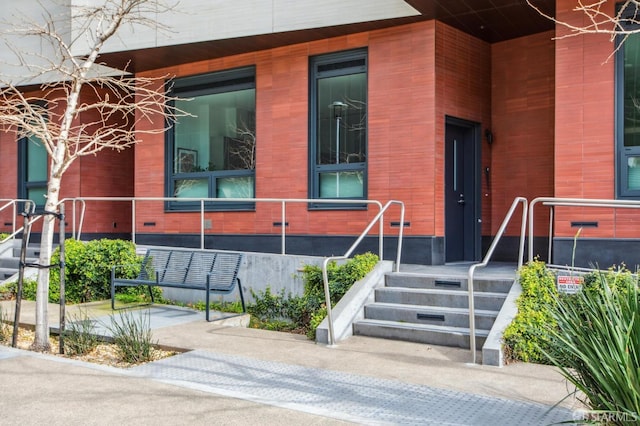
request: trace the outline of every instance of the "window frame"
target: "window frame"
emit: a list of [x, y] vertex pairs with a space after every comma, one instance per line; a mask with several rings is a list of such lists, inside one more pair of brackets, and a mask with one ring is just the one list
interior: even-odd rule
[[[256, 70], [255, 66], [244, 67], [177, 78], [166, 83], [168, 92], [171, 96], [185, 99], [214, 94], [227, 93], [240, 90], [254, 89], [254, 102], [257, 95], [256, 84]], [[208, 198], [217, 198], [218, 180], [236, 177], [253, 177], [253, 193], [255, 198], [256, 184], [256, 176], [255, 169], [237, 170], [221, 170], [184, 173], [174, 173], [175, 123], [165, 132], [165, 197], [174, 197], [176, 182], [182, 179], [206, 180], [208, 188]], [[204, 211], [255, 211], [255, 202], [225, 202], [204, 202]], [[200, 211], [201, 207], [200, 201], [167, 201], [164, 209], [169, 212], [185, 212]], [[175, 101], [170, 101], [170, 107], [175, 106]], [[254, 120], [256, 113], [254, 103]]]
[[[615, 183], [615, 193], [616, 199], [624, 199], [635, 200], [640, 199], [640, 189], [633, 190], [628, 188], [628, 161], [629, 157], [640, 157], [640, 146], [625, 147], [625, 121], [624, 117], [625, 109], [624, 103], [625, 97], [624, 62], [624, 43], [628, 41], [626, 35], [618, 35], [615, 39], [614, 88], [615, 98], [615, 109], [614, 113], [615, 119], [614, 131], [615, 147], [615, 159], [614, 163]], [[620, 12], [621, 4], [618, 4], [616, 8], [622, 19], [635, 20], [636, 9], [632, 7], [627, 11]], [[625, 29], [637, 28], [637, 25], [632, 25], [628, 22], [623, 21], [621, 26]]]
[[[308, 195], [310, 199], [331, 199], [320, 197], [320, 177], [321, 173], [344, 172], [363, 172], [363, 197], [344, 197], [345, 200], [367, 200], [368, 192], [368, 103], [369, 96], [368, 89], [368, 52], [366, 48], [318, 55], [309, 58], [309, 162]], [[366, 99], [365, 122], [365, 137], [366, 157], [364, 162], [354, 163], [326, 164], [317, 164], [318, 154], [318, 113], [317, 108], [318, 97], [317, 88], [319, 79], [324, 78], [359, 74], [365, 73], [365, 95]], [[308, 204], [310, 210], [367, 210], [367, 204], [312, 203]], [[318, 68], [333, 64], [350, 61], [363, 61], [365, 64], [322, 71]]]
[[[28, 181], [28, 168], [29, 164], [28, 151], [28, 145], [31, 141], [31, 137], [27, 136], [24, 136], [18, 139], [17, 160], [18, 167], [17, 170], [17, 178], [18, 182], [17, 189], [17, 199], [28, 199], [30, 189], [43, 188], [46, 195], [48, 188], [49, 166], [49, 156], [44, 146], [41, 148], [45, 149], [45, 156], [46, 180], [42, 181]], [[44, 211], [46, 200], [41, 204], [35, 203], [35, 208], [38, 213]], [[34, 105], [46, 111], [47, 106], [44, 102], [38, 102]], [[48, 119], [46, 115], [44, 119]], [[40, 141], [41, 145], [44, 142]]]

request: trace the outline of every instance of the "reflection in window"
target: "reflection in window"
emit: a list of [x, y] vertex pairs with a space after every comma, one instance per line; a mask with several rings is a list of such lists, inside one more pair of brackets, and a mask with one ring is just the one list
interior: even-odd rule
[[311, 136], [312, 180], [311, 197], [316, 198], [366, 198], [367, 120], [367, 80], [366, 51], [359, 50], [313, 58], [311, 70], [312, 74], [312, 129]]
[[18, 198], [29, 199], [35, 202], [36, 206], [43, 207], [46, 201], [48, 174], [48, 154], [41, 140], [33, 136], [29, 138], [24, 138], [20, 140], [19, 156], [19, 171], [20, 181]]
[[622, 198], [640, 198], [640, 65], [640, 34], [630, 34], [616, 52], [617, 104], [617, 168], [618, 176], [617, 195]]
[[175, 197], [184, 198], [254, 198], [255, 194], [256, 129], [255, 122], [255, 73], [253, 68], [242, 69], [180, 79], [176, 81], [173, 94], [186, 99], [175, 101], [175, 107], [186, 112], [191, 116], [182, 118], [176, 123], [169, 139], [170, 175], [170, 194]]

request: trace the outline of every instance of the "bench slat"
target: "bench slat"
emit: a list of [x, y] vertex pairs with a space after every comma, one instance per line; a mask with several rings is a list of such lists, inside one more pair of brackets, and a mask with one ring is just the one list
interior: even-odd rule
[[[152, 286], [204, 290], [206, 302], [206, 317], [209, 322], [209, 293], [231, 293], [237, 285], [244, 313], [246, 312], [243, 293], [238, 275], [243, 255], [238, 253], [160, 249], [148, 249], [142, 264], [141, 272], [136, 279], [116, 278], [115, 267], [112, 273], [111, 293], [112, 297], [112, 309], [115, 309], [115, 288], [122, 286], [133, 286], [144, 285], [148, 286], [153, 303]], [[210, 292], [205, 292], [208, 287]]]

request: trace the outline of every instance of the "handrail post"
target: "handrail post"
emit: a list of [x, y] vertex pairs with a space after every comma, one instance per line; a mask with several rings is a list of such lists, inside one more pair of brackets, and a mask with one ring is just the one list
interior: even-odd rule
[[132, 243], [135, 244], [136, 242], [136, 202], [135, 198], [131, 200], [132, 202], [131, 211], [132, 209], [132, 219], [131, 223], [132, 235]]
[[526, 222], [528, 206], [527, 200], [522, 197], [516, 197], [502, 222], [500, 227], [481, 263], [472, 264], [468, 271], [468, 296], [469, 318], [469, 338], [470, 348], [472, 355], [472, 363], [476, 364], [476, 340], [474, 294], [474, 279], [475, 269], [479, 267], [485, 267], [491, 258], [496, 247], [513, 215], [513, 214], [519, 203], [523, 204], [522, 224], [521, 228], [519, 256], [518, 263], [521, 267], [524, 248], [524, 240], [526, 236]]
[[400, 268], [402, 248], [404, 227], [405, 208], [404, 203], [400, 204], [401, 209], [400, 222], [400, 226], [398, 238], [398, 245], [396, 253], [396, 272], [400, 272]]
[[533, 245], [534, 231], [533, 217], [535, 204], [537, 203], [537, 199], [534, 199], [530, 204], [528, 213], [529, 233], [528, 231], [529, 239], [529, 243], [528, 258], [529, 262], [533, 261], [533, 255], [534, 249]]
[[201, 226], [200, 227], [200, 249], [204, 250], [205, 246], [204, 227], [204, 222], [205, 218], [204, 213], [204, 201], [202, 198], [200, 201], [201, 208], [200, 211], [201, 220], [200, 221]]
[[16, 233], [16, 229], [17, 209], [17, 201], [13, 200], [12, 203], [13, 216], [12, 223], [13, 224], [12, 229], [12, 234], [16, 235], [14, 234]]
[[473, 278], [477, 264], [473, 264], [470, 268], [468, 272], [468, 290], [469, 324], [470, 349], [472, 354], [472, 364], [476, 364], [476, 343], [475, 320], [475, 310], [474, 287]]
[[547, 261], [548, 263], [552, 263], [552, 250], [553, 228], [553, 224], [555, 213], [555, 208], [554, 206], [550, 206], [549, 221], [549, 227], [548, 254]]
[[383, 245], [384, 233], [384, 214], [380, 217], [379, 226], [379, 249], [378, 247], [379, 252], [379, 256], [380, 260], [384, 260], [384, 249]]
[[[329, 345], [333, 346], [335, 342], [333, 323], [330, 291], [328, 273], [328, 263], [333, 260], [343, 259], [347, 259], [358, 246], [377, 222], [382, 220], [385, 211], [393, 204], [401, 204], [401, 219], [403, 224], [404, 218], [404, 203], [399, 201], [391, 200], [386, 203], [369, 223], [357, 239], [345, 253], [343, 256], [333, 256], [325, 258], [322, 265], [323, 284], [325, 296], [325, 303], [327, 311], [326, 319], [327, 319], [329, 335]], [[398, 264], [401, 257], [402, 244], [400, 240], [398, 243], [398, 255], [397, 253]], [[402, 240], [402, 226], [399, 232], [399, 239]]]
[[72, 199], [72, 239], [76, 239], [76, 199]]
[[335, 340], [333, 323], [331, 301], [329, 284], [328, 277], [328, 263], [331, 258], [326, 258], [323, 262], [323, 266], [322, 270], [323, 276], [323, 282], [325, 297], [325, 302], [327, 313], [327, 317], [329, 337], [329, 345], [332, 346], [335, 344]]
[[286, 254], [286, 201], [282, 199], [281, 206], [281, 254], [284, 255]]

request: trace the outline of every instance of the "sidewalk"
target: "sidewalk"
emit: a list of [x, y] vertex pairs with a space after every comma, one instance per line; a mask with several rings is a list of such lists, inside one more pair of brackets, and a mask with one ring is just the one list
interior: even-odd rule
[[[400, 424], [467, 424], [471, 425], [548, 424], [571, 419], [579, 404], [571, 398], [563, 400], [562, 406], [550, 411], [550, 407], [563, 399], [568, 392], [566, 383], [553, 368], [531, 364], [514, 364], [501, 369], [467, 364], [470, 351], [356, 336], [332, 348], [314, 344], [303, 336], [205, 322], [203, 313], [175, 307], [154, 307], [150, 310], [153, 334], [160, 344], [193, 350], [161, 361], [126, 370], [104, 367], [0, 347], [1, 403], [4, 408], [37, 405], [37, 414], [65, 424], [111, 424], [115, 422], [145, 424], [219, 423], [224, 424], [333, 424], [342, 422]], [[89, 307], [90, 316], [104, 322], [112, 312], [93, 305]], [[15, 424], [35, 424], [26, 409], [18, 409], [23, 417], [15, 417]], [[32, 304], [24, 303], [22, 320], [27, 323], [33, 313]], [[79, 404], [70, 403], [69, 392], [78, 394]], [[57, 323], [57, 306], [52, 305], [52, 323]], [[33, 398], [44, 390], [54, 394], [45, 398]], [[88, 421], [81, 413], [90, 413], [94, 422]], [[65, 393], [57, 398], [55, 389]], [[10, 395], [22, 396], [13, 402]]]

